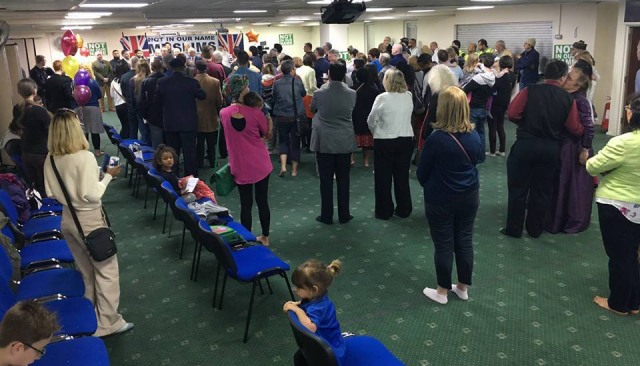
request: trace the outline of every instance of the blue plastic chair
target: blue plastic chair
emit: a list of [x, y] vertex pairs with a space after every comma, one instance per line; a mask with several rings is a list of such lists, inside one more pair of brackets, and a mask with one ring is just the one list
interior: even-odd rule
[[206, 248], [214, 253], [218, 261], [218, 266], [214, 291], [214, 297], [213, 306], [215, 306], [215, 299], [221, 266], [225, 272], [218, 309], [222, 309], [223, 298], [228, 276], [242, 283], [252, 283], [252, 289], [244, 335], [243, 342], [247, 342], [248, 334], [256, 288], [261, 279], [265, 279], [271, 293], [273, 293], [268, 278], [277, 275], [283, 277], [287, 285], [291, 298], [295, 299], [286, 273], [291, 267], [269, 249], [261, 245], [253, 245], [234, 250], [218, 235], [212, 232], [209, 225], [204, 220], [200, 220], [198, 227], [198, 242]]
[[107, 349], [103, 341], [97, 337], [79, 337], [58, 342], [50, 343], [46, 348], [46, 352], [41, 359], [34, 362], [32, 366], [85, 366], [89, 365], [94, 366], [110, 366], [108, 353]]
[[[165, 207], [165, 211], [163, 223], [163, 228], [162, 233], [165, 233], [168, 211], [169, 207], [170, 207], [175, 219], [180, 221], [180, 219], [175, 208], [175, 202], [179, 197], [169, 182], [163, 181], [160, 186], [158, 192], [163, 200], [164, 200], [166, 204]], [[170, 237], [170, 231], [169, 234]]]
[[298, 317], [293, 311], [289, 311], [288, 314], [290, 324], [297, 344], [304, 354], [309, 366], [359, 366], [363, 365], [372, 366], [404, 366], [404, 364], [389, 351], [381, 342], [374, 338], [369, 336], [351, 336], [345, 337], [346, 349], [345, 354], [342, 360], [338, 360], [335, 355], [331, 346], [323, 339], [309, 330], [301, 324]]
[[[61, 328], [55, 335], [60, 336], [92, 335], [97, 330], [97, 320], [93, 304], [88, 299], [81, 297], [75, 297], [71, 298], [57, 298], [50, 301], [43, 302], [43, 306], [57, 315], [58, 322]], [[8, 310], [17, 302], [16, 296], [5, 281], [0, 281], [0, 320]]]
[[2, 206], [3, 211], [10, 220], [12, 225], [24, 235], [25, 240], [29, 241], [37, 237], [48, 236], [53, 236], [62, 237], [61, 230], [61, 216], [55, 215], [55, 213], [45, 214], [29, 220], [20, 224], [18, 217], [18, 213], [14, 205], [6, 191], [0, 189], [0, 206]]
[[[147, 179], [147, 186], [152, 188], [156, 194], [153, 219], [155, 220], [157, 215], [157, 210], [158, 202], [160, 195], [159, 191], [160, 185], [164, 182], [164, 178], [159, 174], [155, 168], [150, 168], [147, 173], [148, 178]], [[145, 194], [145, 209], [146, 207], [146, 201], [147, 197]], [[147, 192], [148, 194], [148, 189]]]
[[[39, 270], [37, 269], [32, 273], [21, 279], [16, 294], [16, 301], [48, 298], [53, 296], [74, 297], [83, 297], [85, 290], [84, 283], [80, 273], [72, 269], [64, 268], [53, 268], [55, 269]], [[13, 271], [9, 257], [4, 250], [0, 250], [0, 280], [8, 284], [11, 280]]]
[[[21, 270], [24, 271], [40, 266], [54, 264], [74, 264], [74, 258], [70, 250], [66, 241], [61, 239], [49, 240], [35, 241], [18, 250], [21, 257]], [[8, 225], [6, 225], [0, 232], [6, 236], [15, 244], [15, 237]]]

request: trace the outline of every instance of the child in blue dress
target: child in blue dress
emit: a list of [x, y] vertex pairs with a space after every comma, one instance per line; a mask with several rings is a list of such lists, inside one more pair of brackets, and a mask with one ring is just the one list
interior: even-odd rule
[[[328, 266], [317, 260], [311, 258], [295, 269], [292, 275], [292, 281], [295, 287], [296, 295], [302, 300], [297, 302], [289, 301], [285, 303], [283, 309], [285, 313], [289, 311], [295, 312], [302, 325], [322, 338], [330, 344], [337, 358], [341, 360], [345, 354], [346, 346], [337, 320], [335, 306], [328, 297], [327, 290], [331, 284], [334, 276], [340, 273], [343, 264], [338, 260], [332, 261]], [[294, 366], [306, 366], [308, 363], [300, 349], [294, 356]]]

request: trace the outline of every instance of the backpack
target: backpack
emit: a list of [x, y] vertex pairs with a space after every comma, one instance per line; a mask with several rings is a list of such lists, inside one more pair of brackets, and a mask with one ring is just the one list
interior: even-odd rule
[[0, 188], [6, 191], [15, 207], [19, 215], [18, 220], [22, 222], [29, 220], [31, 216], [31, 205], [26, 196], [26, 192], [29, 187], [17, 176], [11, 173], [7, 173], [3, 174], [0, 174]]

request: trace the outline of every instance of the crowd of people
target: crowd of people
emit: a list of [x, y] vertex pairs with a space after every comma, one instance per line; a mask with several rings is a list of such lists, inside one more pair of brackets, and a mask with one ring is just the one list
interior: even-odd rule
[[[501, 233], [512, 238], [538, 237], [543, 233], [576, 233], [586, 230], [590, 224], [595, 174], [604, 175], [595, 194], [610, 272], [610, 298], [595, 297], [598, 305], [624, 315], [640, 311], [640, 278], [637, 253], [640, 243], [638, 186], [640, 99], [634, 96], [627, 109], [630, 132], [614, 138], [595, 157], [591, 146], [594, 135], [593, 87], [598, 78], [594, 60], [583, 41], [572, 44], [573, 64], [551, 59], [543, 69], [543, 82], [539, 82], [541, 58], [533, 38], [524, 40], [522, 53], [514, 55], [500, 39], [491, 49], [483, 38], [463, 49], [456, 39], [444, 50], [435, 41], [420, 49], [416, 40], [404, 38], [394, 44], [387, 36], [379, 46], [364, 53], [350, 47], [348, 61], [328, 42], [317, 48], [306, 42], [303, 58], [286, 55], [278, 43], [267, 51], [252, 45], [248, 50], [205, 47], [199, 56], [190, 46], [186, 54], [165, 47], [149, 61], [137, 50], [135, 57], [115, 49], [109, 62], [100, 53], [90, 66], [92, 98], [85, 106], [75, 106], [71, 96], [72, 80], [62, 74], [60, 61], [54, 61], [52, 72], [45, 70], [42, 56], [28, 79], [19, 81], [18, 91], [25, 101], [15, 107], [11, 131], [21, 137], [24, 166], [31, 183], [44, 194], [62, 197], [45, 162], [49, 153], [85, 194], [74, 198], [88, 229], [105, 224], [99, 200], [116, 170], [110, 170], [101, 181], [95, 173], [72, 176], [78, 166], [95, 164], [80, 129], [92, 139], [95, 154], [99, 156], [103, 111], [115, 111], [121, 123], [120, 135], [162, 149], [157, 164], [172, 175], [196, 176], [207, 160], [211, 168], [218, 167], [218, 158], [227, 159], [239, 193], [241, 224], [251, 231], [253, 201], [257, 204], [261, 228], [260, 243], [270, 246], [269, 180], [273, 166], [269, 153], [278, 155], [279, 177], [298, 177], [303, 151], [314, 152], [321, 204], [317, 221], [327, 225], [334, 224], [334, 181], [337, 188], [338, 223], [345, 224], [352, 220], [349, 201], [350, 169], [357, 164], [356, 149], [362, 148], [362, 165], [369, 166], [373, 157], [375, 195], [374, 219], [408, 218], [413, 210], [410, 182], [411, 163], [417, 165], [417, 178], [423, 190], [426, 217], [434, 246], [437, 286], [423, 288], [425, 297], [444, 305], [449, 291], [466, 301], [473, 271], [473, 226], [480, 203], [478, 166], [488, 157], [506, 156], [505, 116], [516, 125], [515, 140], [506, 161], [508, 190], [507, 221]], [[87, 255], [75, 228], [62, 222], [79, 270], [91, 280], [87, 297], [96, 303], [100, 335], [131, 329], [117, 312], [116, 290], [101, 282], [104, 276], [117, 280], [117, 262], [97, 266]], [[300, 297], [315, 303], [312, 317], [308, 305], [287, 302], [283, 309], [295, 311], [308, 328], [321, 334], [323, 307], [335, 321], [335, 310], [324, 294], [340, 264], [327, 267], [314, 262], [300, 267], [293, 275]], [[301, 279], [313, 266], [324, 280]], [[455, 259], [458, 281], [451, 278]]]

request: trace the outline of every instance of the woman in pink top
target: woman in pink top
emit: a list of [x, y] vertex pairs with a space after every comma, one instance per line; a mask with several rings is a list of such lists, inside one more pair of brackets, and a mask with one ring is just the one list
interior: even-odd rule
[[271, 132], [271, 128], [261, 109], [248, 106], [243, 104], [243, 97], [249, 92], [248, 79], [245, 75], [231, 74], [224, 86], [225, 94], [231, 97], [233, 102], [230, 106], [221, 110], [221, 122], [223, 126], [228, 152], [230, 169], [238, 188], [241, 205], [241, 224], [250, 231], [252, 227], [252, 210], [254, 190], [262, 231], [262, 235], [256, 239], [264, 245], [269, 246], [270, 211], [268, 203], [268, 187], [269, 175], [273, 168], [263, 139], [269, 139]]

